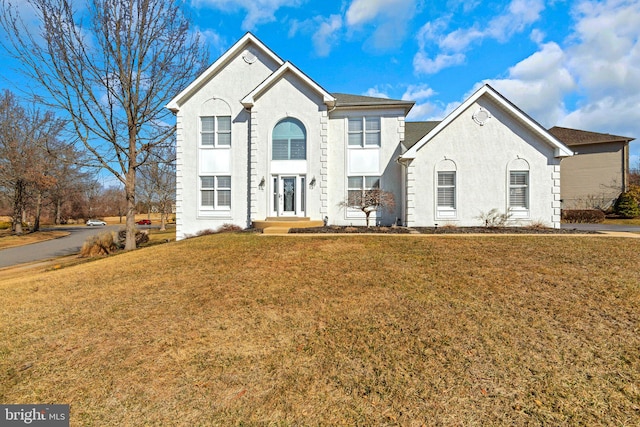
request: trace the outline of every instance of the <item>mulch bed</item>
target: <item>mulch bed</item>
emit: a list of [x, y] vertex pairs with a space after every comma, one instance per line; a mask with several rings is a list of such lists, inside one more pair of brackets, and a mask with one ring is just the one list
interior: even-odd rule
[[443, 227], [439, 228], [431, 227], [384, 227], [374, 226], [369, 228], [360, 226], [328, 226], [324, 227], [302, 228], [291, 228], [288, 233], [313, 234], [366, 234], [370, 233], [389, 234], [599, 234], [595, 231], [586, 231], [574, 229], [531, 228], [525, 227]]

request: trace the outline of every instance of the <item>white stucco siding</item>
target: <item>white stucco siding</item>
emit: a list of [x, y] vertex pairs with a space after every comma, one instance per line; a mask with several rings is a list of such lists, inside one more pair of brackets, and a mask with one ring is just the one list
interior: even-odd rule
[[[249, 120], [250, 115], [239, 101], [249, 92], [272, 73], [279, 66], [274, 61], [250, 45], [248, 49], [257, 57], [253, 63], [249, 63], [241, 57], [247, 49], [243, 50], [229, 60], [225, 66], [188, 99], [182, 102], [177, 117], [178, 126], [177, 133], [177, 207], [177, 238], [180, 239], [206, 229], [215, 229], [226, 223], [232, 223], [241, 227], [248, 227], [248, 200], [247, 191]], [[222, 174], [231, 176], [231, 207], [230, 211], [204, 212], [199, 207], [199, 176], [203, 168], [209, 168]], [[227, 104], [232, 118], [231, 149], [214, 150], [204, 155], [199, 148], [200, 128], [200, 116], [205, 115], [214, 115], [219, 114], [215, 109]]]
[[[496, 208], [503, 214], [509, 209], [509, 169], [520, 170], [527, 164], [529, 168], [528, 197], [529, 211], [513, 216], [511, 225], [521, 225], [533, 222], [541, 222], [549, 226], [559, 227], [559, 160], [554, 157], [554, 150], [532, 131], [487, 99], [480, 98], [477, 103], [471, 105], [422, 148], [409, 166], [408, 177], [408, 226], [427, 226], [453, 224], [460, 226], [481, 226], [480, 215]], [[456, 171], [456, 209], [453, 217], [436, 215], [437, 173], [439, 165]], [[490, 112], [492, 117], [482, 126], [475, 122], [471, 116], [481, 107]]]
[[[322, 139], [327, 130], [323, 128], [326, 118], [326, 107], [320, 94], [315, 91], [291, 73], [287, 73], [256, 99], [252, 111], [257, 125], [253, 130], [253, 139], [255, 143], [255, 173], [259, 182], [264, 176], [266, 185], [256, 193], [256, 208], [252, 215], [252, 219], [261, 221], [273, 214], [273, 178], [278, 175], [292, 175], [305, 176], [305, 205], [304, 216], [316, 220], [323, 219], [321, 181], [323, 176], [322, 163]], [[306, 132], [306, 160], [272, 160], [272, 134], [275, 127], [282, 119], [293, 118], [301, 122]], [[309, 185], [315, 177], [315, 185]]]
[[[390, 225], [396, 222], [396, 218], [401, 218], [403, 210], [403, 172], [396, 160], [400, 153], [400, 142], [404, 135], [404, 110], [365, 110], [337, 111], [330, 114], [329, 125], [328, 160], [329, 169], [328, 174], [329, 195], [328, 200], [328, 215], [330, 224], [341, 225], [365, 225], [364, 214], [348, 210], [340, 205], [346, 200], [347, 192], [347, 180], [348, 176], [360, 175], [365, 176], [380, 176], [382, 189], [393, 193], [396, 205], [395, 209], [390, 212], [383, 211], [379, 223], [386, 225]], [[348, 148], [348, 117], [380, 117], [381, 143], [381, 148]]]

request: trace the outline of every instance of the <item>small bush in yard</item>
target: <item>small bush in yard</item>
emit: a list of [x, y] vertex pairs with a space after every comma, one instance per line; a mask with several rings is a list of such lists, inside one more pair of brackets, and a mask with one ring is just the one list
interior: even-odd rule
[[[149, 240], [148, 232], [146, 230], [142, 231], [137, 230], [135, 236], [136, 243], [136, 247], [138, 247], [142, 244], [148, 242]], [[118, 233], [118, 243], [120, 248], [124, 248], [126, 239], [126, 230], [120, 230]]]
[[640, 208], [636, 199], [628, 192], [624, 192], [619, 196], [614, 205], [614, 209], [617, 214], [623, 217], [628, 218], [632, 218], [640, 216]]
[[605, 214], [601, 210], [593, 209], [576, 209], [572, 210], [562, 210], [562, 221], [569, 223], [602, 223], [605, 219]]
[[243, 229], [235, 224], [225, 223], [217, 230], [217, 233], [236, 232], [242, 231]]
[[485, 227], [491, 228], [504, 227], [507, 223], [511, 216], [511, 213], [501, 213], [498, 209], [494, 208], [487, 212], [481, 212], [476, 218], [482, 222]]

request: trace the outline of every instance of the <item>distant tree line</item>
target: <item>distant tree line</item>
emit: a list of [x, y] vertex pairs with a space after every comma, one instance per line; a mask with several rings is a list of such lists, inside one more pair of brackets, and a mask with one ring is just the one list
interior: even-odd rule
[[[65, 122], [48, 111], [44, 112], [36, 107], [24, 107], [17, 96], [10, 91], [6, 90], [0, 92], [0, 216], [10, 217], [12, 231], [17, 234], [38, 231], [41, 224], [64, 224], [92, 218], [119, 216], [122, 222], [127, 213], [127, 199], [123, 185], [104, 187], [97, 178], [97, 169], [90, 167], [86, 152], [65, 139]], [[172, 146], [153, 150], [147, 163], [139, 169], [140, 181], [136, 211], [140, 213], [161, 213], [163, 229], [172, 212], [175, 199], [175, 152]]]

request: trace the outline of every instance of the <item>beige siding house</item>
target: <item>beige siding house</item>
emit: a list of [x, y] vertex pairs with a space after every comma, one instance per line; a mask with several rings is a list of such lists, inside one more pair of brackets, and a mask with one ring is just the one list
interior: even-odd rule
[[607, 208], [614, 202], [621, 193], [627, 190], [629, 167], [629, 144], [634, 138], [559, 127], [552, 127], [549, 132], [574, 151], [574, 156], [565, 158], [561, 161], [561, 195], [563, 209], [600, 208]]

